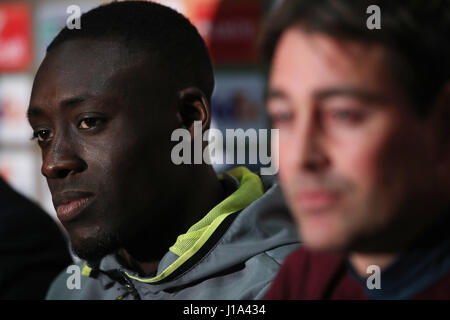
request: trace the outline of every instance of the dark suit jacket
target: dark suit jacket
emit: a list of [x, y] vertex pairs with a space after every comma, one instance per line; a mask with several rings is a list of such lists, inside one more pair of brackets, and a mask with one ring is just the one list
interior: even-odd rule
[[53, 279], [66, 267], [73, 263], [70, 255], [66, 240], [59, 228], [52, 218], [35, 204], [12, 189], [5, 181], [0, 178], [0, 299], [43, 299]]

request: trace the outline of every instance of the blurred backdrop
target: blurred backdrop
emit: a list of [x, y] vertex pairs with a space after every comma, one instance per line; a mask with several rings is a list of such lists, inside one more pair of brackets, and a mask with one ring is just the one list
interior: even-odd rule
[[[70, 15], [67, 10], [70, 5], [78, 5], [82, 13], [107, 1], [87, 0], [52, 1], [48, 0], [27, 1], [0, 1], [0, 174], [18, 191], [38, 203], [56, 220], [56, 216], [51, 201], [51, 197], [44, 179], [40, 173], [41, 159], [39, 150], [35, 142], [30, 141], [32, 134], [25, 115], [29, 100], [33, 78], [45, 54], [46, 47], [63, 26]], [[265, 87], [264, 71], [258, 60], [256, 43], [264, 18], [278, 1], [272, 0], [161, 0], [157, 1], [171, 7], [187, 16], [197, 28], [206, 41], [214, 63], [216, 85], [212, 101], [212, 126], [223, 131], [228, 128], [268, 128], [268, 121], [264, 108], [263, 98]], [[226, 169], [226, 165], [214, 165], [217, 172]], [[250, 165], [255, 171], [259, 165]]]

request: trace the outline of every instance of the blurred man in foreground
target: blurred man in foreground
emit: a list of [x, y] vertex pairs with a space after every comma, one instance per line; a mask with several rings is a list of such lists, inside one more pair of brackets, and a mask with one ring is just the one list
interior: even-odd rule
[[[297, 222], [300, 235], [305, 245], [287, 258], [266, 298], [271, 299], [383, 299], [450, 298], [450, 59], [450, 1], [395, 1], [293, 0], [284, 2], [268, 22], [263, 43], [263, 51], [271, 66], [267, 106], [275, 128], [280, 129], [280, 182], [289, 206]], [[381, 29], [368, 29], [366, 8], [375, 4], [380, 8]]]

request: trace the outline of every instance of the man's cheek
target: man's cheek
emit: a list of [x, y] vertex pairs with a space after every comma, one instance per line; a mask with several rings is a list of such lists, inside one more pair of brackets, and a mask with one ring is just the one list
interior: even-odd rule
[[354, 144], [344, 149], [336, 150], [334, 157], [335, 171], [353, 183], [360, 192], [370, 192], [371, 188], [375, 187], [376, 181], [381, 169], [379, 165], [380, 159], [379, 155], [380, 151], [379, 144], [367, 141], [359, 144]]
[[290, 180], [295, 178], [297, 175], [296, 168], [290, 157], [289, 151], [286, 145], [280, 144], [280, 148], [279, 151], [280, 153], [278, 161], [279, 161], [279, 176], [280, 182], [285, 193], [289, 191], [289, 188], [292, 184]]

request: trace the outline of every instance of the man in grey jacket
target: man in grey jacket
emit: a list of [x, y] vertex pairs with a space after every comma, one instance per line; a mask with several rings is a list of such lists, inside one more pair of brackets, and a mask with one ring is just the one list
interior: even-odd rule
[[195, 136], [194, 123], [200, 122], [204, 131], [209, 127], [211, 115], [209, 105], [214, 83], [211, 62], [204, 42], [188, 20], [173, 10], [154, 3], [142, 2], [120, 2], [101, 6], [81, 16], [81, 30], [64, 28], [48, 47], [46, 56], [35, 78], [28, 115], [43, 156], [42, 173], [46, 176], [58, 217], [69, 234], [74, 252], [83, 259], [83, 275], [79, 289], [70, 289], [67, 285], [70, 274], [62, 273], [55, 281], [48, 294], [49, 299], [251, 299], [262, 298], [285, 256], [298, 245], [296, 233], [284, 206], [276, 183], [269, 190], [259, 177], [244, 168], [237, 168], [218, 176], [209, 164], [175, 165], [171, 158], [171, 151], [176, 143], [171, 140], [172, 131], [183, 128]]

